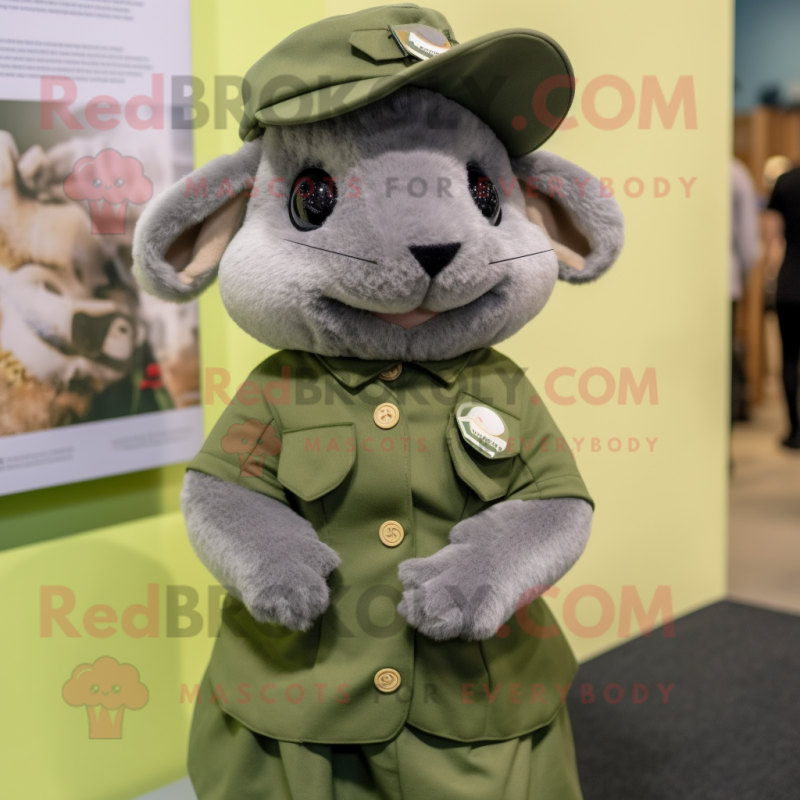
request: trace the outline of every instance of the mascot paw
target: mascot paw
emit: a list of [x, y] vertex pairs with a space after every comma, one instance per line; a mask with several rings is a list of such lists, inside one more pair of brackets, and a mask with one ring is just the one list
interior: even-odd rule
[[329, 605], [329, 588], [325, 579], [340, 564], [340, 558], [332, 549], [313, 536], [295, 538], [281, 556], [277, 550], [272, 552], [268, 562], [252, 572], [247, 586], [242, 587], [243, 599], [253, 617], [260, 622], [278, 623], [292, 630], [301, 631], [308, 630]]
[[280, 583], [271, 583], [245, 593], [243, 599], [252, 616], [259, 622], [276, 623], [296, 631], [308, 631], [316, 620], [329, 606], [329, 589], [325, 580], [307, 566], [300, 564], [293, 570], [287, 570]]
[[480, 565], [469, 566], [473, 555], [469, 546], [451, 544], [433, 556], [422, 559], [411, 559], [400, 566], [400, 576], [405, 588], [398, 610], [414, 628], [433, 639], [444, 640], [459, 638], [470, 640], [481, 640], [491, 638], [514, 610], [514, 603], [507, 603], [498, 588], [481, 573]]

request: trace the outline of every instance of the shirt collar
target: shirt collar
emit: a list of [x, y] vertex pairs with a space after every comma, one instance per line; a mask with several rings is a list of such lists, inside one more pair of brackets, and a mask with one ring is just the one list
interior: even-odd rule
[[[395, 360], [368, 361], [354, 358], [322, 356], [316, 356], [329, 372], [341, 383], [350, 388], [358, 388], [364, 384], [370, 382], [382, 372], [399, 363], [406, 363]], [[409, 362], [437, 378], [446, 385], [452, 385], [466, 366], [473, 353], [470, 352], [452, 359], [440, 361]]]

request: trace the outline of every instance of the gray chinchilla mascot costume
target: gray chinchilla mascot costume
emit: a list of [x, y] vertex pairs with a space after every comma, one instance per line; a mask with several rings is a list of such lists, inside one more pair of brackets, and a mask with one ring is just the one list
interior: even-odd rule
[[574, 675], [575, 659], [540, 595], [572, 566], [586, 546], [593, 506], [566, 443], [521, 369], [493, 348], [542, 311], [557, 281], [590, 282], [610, 267], [623, 245], [623, 220], [614, 199], [602, 196], [600, 182], [560, 157], [537, 150], [567, 114], [574, 88], [570, 63], [556, 42], [532, 30], [503, 30], [460, 45], [442, 14], [412, 5], [392, 5], [320, 21], [292, 35], [258, 61], [245, 78], [241, 150], [208, 163], [152, 203], [138, 224], [134, 250], [138, 279], [151, 293], [173, 301], [191, 300], [218, 276], [221, 295], [230, 316], [252, 337], [279, 351], [257, 366], [224, 413], [187, 473], [181, 500], [195, 552], [231, 595], [194, 716], [188, 769], [200, 800], [561, 800], [581, 797], [564, 694]]

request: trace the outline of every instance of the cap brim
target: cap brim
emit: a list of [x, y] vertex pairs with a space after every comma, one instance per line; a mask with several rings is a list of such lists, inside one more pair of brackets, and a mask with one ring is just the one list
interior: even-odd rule
[[341, 115], [379, 100], [406, 86], [415, 86], [437, 92], [470, 110], [492, 129], [513, 157], [524, 155], [540, 147], [554, 132], [566, 116], [574, 96], [573, 72], [568, 57], [556, 42], [544, 34], [526, 29], [512, 29], [492, 33], [457, 46], [447, 52], [404, 68], [392, 75], [349, 82], [298, 95], [255, 112], [256, 123], [249, 127], [243, 122], [243, 138], [250, 140], [260, 135], [259, 127], [270, 125], [294, 125], [318, 121]]

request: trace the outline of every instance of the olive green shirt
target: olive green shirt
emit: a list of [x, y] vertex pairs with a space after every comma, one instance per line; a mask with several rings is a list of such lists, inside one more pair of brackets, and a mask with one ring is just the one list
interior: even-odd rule
[[[464, 742], [513, 738], [548, 723], [558, 712], [576, 667], [572, 652], [541, 597], [515, 614], [490, 640], [437, 642], [413, 630], [395, 610], [403, 592], [397, 567], [409, 558], [430, 556], [446, 546], [452, 526], [499, 501], [573, 497], [591, 501], [566, 442], [522, 370], [499, 352], [484, 348], [445, 362], [405, 363], [397, 376], [396, 363], [324, 357], [297, 351], [280, 351], [263, 362], [242, 386], [189, 468], [256, 491], [287, 505], [309, 520], [322, 540], [339, 554], [342, 564], [330, 575], [331, 605], [307, 633], [256, 622], [239, 601], [229, 599], [209, 669], [210, 680], [218, 689], [214, 700], [252, 730], [279, 740], [332, 743], [367, 743], [392, 739], [406, 723], [436, 735]], [[507, 447], [491, 459], [468, 442], [455, 416], [465, 401], [492, 410], [506, 425]], [[400, 674], [400, 688], [390, 694], [377, 690], [374, 680], [377, 671], [389, 668]], [[398, 522], [404, 534], [399, 544], [388, 546], [380, 535], [383, 522]], [[398, 411], [392, 428], [385, 420], [376, 410], [388, 402]]]

